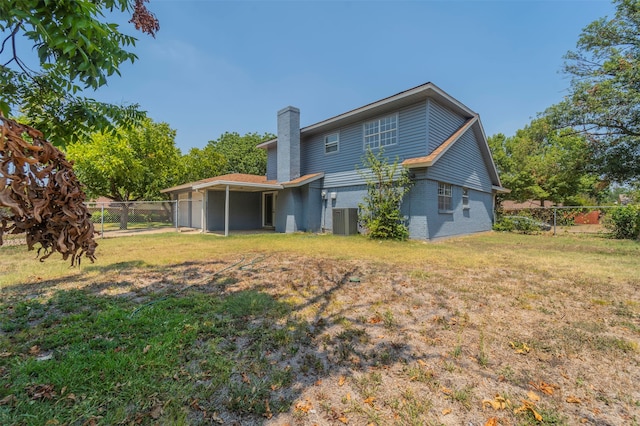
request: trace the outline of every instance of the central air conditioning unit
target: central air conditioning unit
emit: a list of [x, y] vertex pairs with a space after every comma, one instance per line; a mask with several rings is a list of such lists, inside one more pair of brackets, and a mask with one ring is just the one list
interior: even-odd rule
[[332, 211], [333, 234], [338, 235], [352, 235], [358, 233], [358, 208], [334, 208]]

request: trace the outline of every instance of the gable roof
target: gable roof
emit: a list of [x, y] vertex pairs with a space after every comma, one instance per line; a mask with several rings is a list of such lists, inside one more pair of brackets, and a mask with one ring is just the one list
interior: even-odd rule
[[402, 165], [408, 168], [428, 167], [433, 165], [438, 159], [442, 157], [447, 150], [475, 123], [478, 121], [478, 116], [476, 115], [469, 119], [447, 139], [430, 154], [426, 156], [406, 159], [402, 162]]
[[498, 192], [504, 193], [510, 190], [503, 188], [494, 162], [492, 156], [484, 130], [477, 114], [467, 120], [448, 138], [437, 147], [428, 156], [409, 158], [404, 160], [401, 164], [409, 169], [414, 168], [432, 167], [467, 131], [472, 130], [476, 134], [476, 138], [479, 142], [479, 147], [482, 157], [485, 162], [492, 184], [492, 189]]
[[[339, 126], [343, 126], [357, 122], [376, 115], [381, 115], [395, 110], [404, 106], [407, 106], [424, 99], [431, 98], [463, 116], [469, 118], [477, 116], [476, 113], [432, 83], [430, 82], [401, 92], [391, 96], [374, 102], [327, 119], [300, 129], [301, 136], [324, 132]], [[256, 146], [260, 148], [267, 148], [273, 145], [277, 145], [277, 137]]]

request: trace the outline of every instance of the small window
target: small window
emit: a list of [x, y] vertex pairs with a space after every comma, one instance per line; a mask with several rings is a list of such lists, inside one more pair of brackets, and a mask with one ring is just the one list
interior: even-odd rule
[[468, 188], [462, 188], [462, 200], [463, 208], [469, 209], [469, 192]]
[[364, 123], [363, 129], [364, 139], [364, 149], [373, 149], [395, 144], [397, 143], [397, 134], [398, 118], [397, 113], [383, 118]]
[[325, 151], [325, 153], [330, 153], [337, 152], [339, 149], [339, 135], [338, 133], [334, 133], [324, 137]]
[[438, 210], [447, 212], [452, 210], [452, 188], [450, 184], [442, 183], [438, 183]]

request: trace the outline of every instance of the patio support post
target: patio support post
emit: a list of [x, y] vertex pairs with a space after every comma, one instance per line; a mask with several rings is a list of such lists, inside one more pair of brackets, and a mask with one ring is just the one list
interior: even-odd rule
[[226, 185], [225, 194], [225, 237], [228, 236], [229, 232], [229, 185]]

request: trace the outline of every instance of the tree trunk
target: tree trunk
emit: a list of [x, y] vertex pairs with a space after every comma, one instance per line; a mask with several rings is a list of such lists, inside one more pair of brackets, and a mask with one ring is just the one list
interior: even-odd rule
[[120, 230], [127, 230], [128, 226], [129, 207], [129, 203], [122, 203], [121, 207], [120, 224]]

